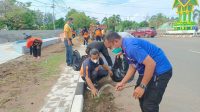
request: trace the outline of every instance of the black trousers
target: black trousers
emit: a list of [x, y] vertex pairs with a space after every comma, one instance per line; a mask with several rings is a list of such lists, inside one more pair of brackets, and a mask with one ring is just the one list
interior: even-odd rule
[[101, 36], [96, 36], [96, 41], [101, 41], [102, 36], [101, 38]]
[[88, 45], [88, 42], [89, 38], [84, 38], [84, 42], [83, 45]]
[[33, 55], [35, 57], [41, 56], [41, 50], [42, 42], [36, 41], [35, 40], [32, 47], [31, 45], [32, 49]]
[[[96, 82], [97, 82], [108, 75], [108, 71], [103, 68], [104, 67], [99, 67], [99, 70], [97, 71], [93, 70], [95, 71], [92, 71], [90, 76], [89, 77], [93, 83]], [[85, 76], [80, 77], [85, 81], [86, 81]]]
[[31, 46], [30, 49], [30, 55], [34, 54], [33, 53], [33, 46]]
[[[147, 86], [147, 90], [146, 88], [144, 95], [139, 99], [141, 111], [144, 112], [159, 112], [159, 105], [161, 101], [166, 88], [168, 83], [172, 76], [172, 70], [170, 70], [166, 72], [160, 75], [161, 76], [153, 77], [152, 79]], [[140, 84], [143, 77], [144, 76], [139, 76], [138, 81], [137, 79], [137, 84], [136, 88]]]

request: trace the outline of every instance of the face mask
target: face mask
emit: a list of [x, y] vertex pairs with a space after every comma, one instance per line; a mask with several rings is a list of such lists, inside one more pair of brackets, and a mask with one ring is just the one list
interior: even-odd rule
[[100, 60], [98, 59], [94, 60], [90, 60], [95, 63], [96, 63]]
[[115, 54], [118, 54], [122, 52], [122, 48], [115, 48], [111, 51]]

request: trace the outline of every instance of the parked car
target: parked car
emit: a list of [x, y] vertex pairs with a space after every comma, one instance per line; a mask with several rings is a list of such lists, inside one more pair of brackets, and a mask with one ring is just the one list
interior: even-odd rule
[[148, 28], [138, 29], [132, 32], [131, 31], [131, 35], [133, 35], [135, 37], [140, 37], [138, 38], [143, 37], [147, 37], [145, 38], [151, 37], [155, 37], [157, 34], [156, 30], [154, 29], [156, 28], [150, 27], [152, 28]]

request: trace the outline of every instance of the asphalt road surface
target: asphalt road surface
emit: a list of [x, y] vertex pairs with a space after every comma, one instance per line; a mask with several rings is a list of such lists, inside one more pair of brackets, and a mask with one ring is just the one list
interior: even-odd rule
[[[200, 112], [200, 38], [186, 38], [182, 39], [178, 38], [153, 38], [151, 39], [146, 39], [148, 40], [155, 44], [163, 49], [171, 62], [173, 66], [173, 76], [169, 83], [167, 88], [160, 106], [160, 112]], [[114, 102], [118, 105], [119, 108], [123, 108], [125, 112], [140, 112], [140, 109], [138, 104], [138, 100], [135, 100], [132, 96], [133, 91], [134, 87], [126, 89], [125, 90], [121, 92], [117, 92], [116, 95], [117, 96]]]

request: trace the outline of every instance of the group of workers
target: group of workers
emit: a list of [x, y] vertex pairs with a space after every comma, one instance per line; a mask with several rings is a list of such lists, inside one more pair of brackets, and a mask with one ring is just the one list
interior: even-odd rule
[[[90, 38], [97, 41], [102, 41], [105, 34], [105, 29], [102, 29], [98, 23], [94, 31], [90, 31], [86, 28], [88, 27], [84, 27], [81, 32], [81, 36], [83, 37], [84, 41], [83, 40], [83, 45], [88, 45], [88, 42], [89, 38]], [[94, 34], [94, 38], [93, 36]]]
[[[123, 90], [125, 86], [132, 77], [138, 72], [139, 76], [138, 81], [137, 79], [137, 84], [133, 91], [133, 97], [139, 99], [140, 107], [142, 112], [159, 112], [159, 105], [162, 100], [165, 91], [168, 83], [172, 76], [172, 66], [170, 62], [165, 54], [162, 49], [155, 45], [145, 40], [139, 38], [131, 37], [122, 37], [116, 32], [111, 31], [106, 33], [102, 42], [102, 35], [96, 35], [96, 41], [89, 44], [86, 49], [86, 53], [90, 56], [84, 60], [81, 67], [80, 73], [83, 80], [84, 80], [94, 96], [96, 96], [98, 91], [97, 89], [98, 81], [104, 77], [111, 76], [113, 75], [111, 69], [113, 65], [111, 58], [109, 55], [108, 50], [109, 49], [117, 56], [124, 55], [129, 65], [128, 69], [123, 80], [116, 84], [115, 89], [119, 91]], [[69, 18], [64, 27], [64, 35], [65, 37], [64, 42], [66, 49], [66, 60], [67, 66], [72, 66], [72, 31], [70, 26], [73, 22], [73, 18]], [[34, 57], [40, 57], [40, 54], [42, 42], [40, 39], [31, 37], [32, 36], [27, 36], [28, 41], [27, 47], [32, 47], [33, 51]], [[83, 44], [88, 44], [88, 40], [89, 34], [85, 27], [82, 34], [84, 38], [86, 42]], [[103, 54], [108, 64], [105, 63], [100, 55]], [[96, 31], [101, 29], [96, 28]], [[84, 37], [84, 35], [88, 37]]]
[[[98, 85], [98, 81], [102, 78], [108, 76], [112, 76], [113, 74], [110, 68], [113, 66], [112, 62], [107, 49], [109, 49], [117, 56], [123, 54], [126, 58], [129, 65], [128, 71], [122, 81], [115, 85], [116, 91], [122, 91], [125, 86], [130, 79], [135, 75], [136, 71], [139, 73], [139, 77], [137, 81], [137, 84], [134, 90], [133, 95], [136, 99], [139, 99], [140, 105], [142, 112], [159, 112], [159, 105], [161, 101], [168, 83], [172, 76], [172, 66], [170, 62], [165, 54], [162, 49], [155, 45], [145, 40], [133, 37], [122, 37], [116, 32], [111, 31], [106, 33], [104, 37], [103, 42], [93, 42], [87, 46], [86, 51], [89, 57], [83, 61], [82, 66], [80, 72], [82, 78], [90, 89], [93, 95], [97, 95], [97, 90], [96, 86]], [[70, 42], [71, 37], [70, 35], [70, 30], [66, 30], [67, 28], [64, 29], [65, 35], [65, 41], [68, 42], [66, 48], [68, 49]], [[104, 55], [108, 64], [107, 66], [100, 56], [100, 52]], [[69, 19], [68, 24], [72, 23], [74, 19]], [[67, 55], [67, 60], [70, 60], [71, 56]], [[70, 65], [72, 61], [67, 61], [68, 65]], [[96, 39], [98, 41], [101, 39], [97, 36]], [[68, 51], [67, 49], [67, 54], [72, 54]]]

